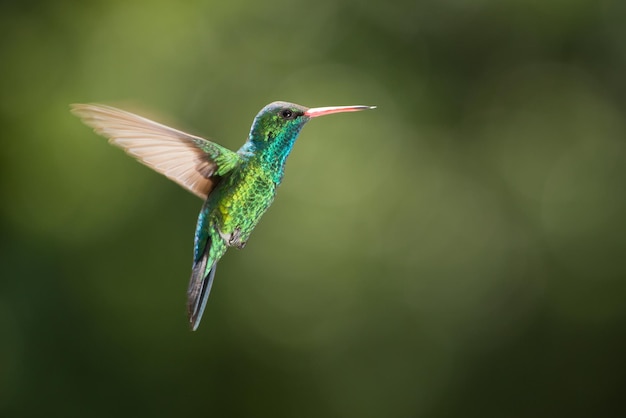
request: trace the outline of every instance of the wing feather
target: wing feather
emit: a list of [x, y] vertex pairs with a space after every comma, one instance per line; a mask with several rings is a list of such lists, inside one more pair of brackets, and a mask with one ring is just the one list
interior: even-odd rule
[[208, 140], [174, 129], [137, 115], [108, 106], [93, 104], [75, 104], [71, 106], [72, 113], [79, 117], [98, 134], [108, 138], [110, 143], [120, 148], [144, 164], [167, 177], [202, 199], [206, 199], [216, 183], [216, 175], [222, 175], [233, 169], [239, 159], [237, 154]]

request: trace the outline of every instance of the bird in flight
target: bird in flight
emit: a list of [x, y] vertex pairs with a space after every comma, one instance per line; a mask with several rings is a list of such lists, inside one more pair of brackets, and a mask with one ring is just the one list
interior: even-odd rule
[[191, 330], [195, 331], [200, 322], [211, 288], [218, 262], [229, 247], [243, 248], [258, 222], [274, 200], [277, 189], [283, 179], [285, 163], [302, 128], [311, 118], [343, 112], [353, 112], [376, 108], [372, 106], [341, 106], [310, 108], [287, 102], [273, 102], [262, 109], [255, 117], [247, 140], [236, 153], [204, 138], [188, 134], [145, 118], [113, 107], [95, 104], [71, 104], [71, 111], [98, 134], [108, 138], [110, 143], [121, 148], [139, 161], [172, 180], [205, 201], [198, 217], [194, 240], [192, 272], [187, 294], [188, 298], [187, 308]]

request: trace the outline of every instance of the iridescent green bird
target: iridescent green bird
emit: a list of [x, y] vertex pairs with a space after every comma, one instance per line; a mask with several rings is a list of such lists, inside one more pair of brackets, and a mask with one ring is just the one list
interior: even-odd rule
[[109, 142], [121, 148], [144, 164], [163, 174], [183, 187], [205, 200], [198, 219], [195, 235], [192, 273], [188, 289], [188, 315], [192, 330], [196, 330], [200, 322], [214, 279], [217, 263], [229, 247], [244, 248], [252, 231], [274, 199], [277, 188], [283, 179], [285, 162], [303, 125], [312, 118], [342, 112], [352, 112], [375, 108], [371, 106], [345, 106], [310, 108], [286, 102], [274, 102], [264, 107], [255, 117], [247, 141], [237, 152], [233, 152], [211, 141], [179, 131], [139, 116], [112, 107], [94, 104], [72, 104], [72, 112], [97, 133], [109, 138]]

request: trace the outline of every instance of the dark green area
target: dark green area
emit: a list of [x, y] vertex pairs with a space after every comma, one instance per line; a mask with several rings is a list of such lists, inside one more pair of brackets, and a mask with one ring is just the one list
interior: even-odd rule
[[[115, 1], [3, 2], [0, 11], [0, 416], [5, 417], [494, 417], [626, 417], [623, 398], [626, 377], [626, 3], [617, 0], [475, 1], [432, 0], [387, 2], [325, 1], [302, 3], [282, 1]], [[193, 232], [201, 201], [106, 143], [69, 113], [69, 102], [97, 102], [115, 105], [211, 138], [234, 150], [242, 144], [256, 111], [275, 99], [311, 106], [376, 104], [377, 111], [331, 116], [308, 123], [294, 148], [278, 198], [242, 251], [231, 251], [223, 258], [199, 332], [189, 333], [185, 313], [185, 292], [191, 264]]]

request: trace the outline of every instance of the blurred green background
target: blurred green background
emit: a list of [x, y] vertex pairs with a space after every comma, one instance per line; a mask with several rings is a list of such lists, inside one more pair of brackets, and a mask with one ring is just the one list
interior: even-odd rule
[[[283, 1], [110, 1], [2, 2], [0, 18], [0, 114], [2, 146], [0, 153], [0, 416], [5, 417], [556, 417], [625, 416], [623, 394], [626, 384], [626, 121], [626, 3], [620, 1], [569, 0], [523, 1], [470, 0], [369, 2], [325, 0], [309, 3]], [[185, 304], [195, 222], [202, 201], [105, 142], [69, 113], [69, 102], [101, 102], [136, 111], [236, 149], [243, 143], [255, 113], [274, 99], [314, 106], [375, 103], [377, 111], [323, 118], [307, 124], [295, 147], [278, 197], [243, 251], [230, 251], [221, 262], [203, 321], [197, 333], [188, 331]]]

